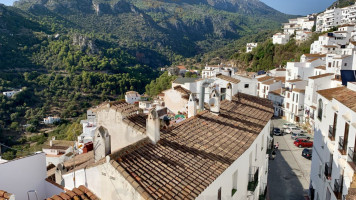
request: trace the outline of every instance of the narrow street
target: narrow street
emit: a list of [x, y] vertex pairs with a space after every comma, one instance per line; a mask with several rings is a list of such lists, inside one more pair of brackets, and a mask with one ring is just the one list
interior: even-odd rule
[[[274, 136], [275, 143], [279, 142], [279, 149], [274, 160], [269, 160], [269, 174], [268, 178], [269, 192], [269, 198], [272, 200], [305, 200], [305, 196], [307, 196], [309, 187], [310, 177], [311, 160], [309, 160], [301, 156], [303, 148], [299, 148], [293, 145], [293, 140], [290, 136], [290, 134], [286, 134], [282, 136]], [[282, 124], [286, 121], [278, 119], [279, 120], [273, 120], [274, 127], [282, 128]]]

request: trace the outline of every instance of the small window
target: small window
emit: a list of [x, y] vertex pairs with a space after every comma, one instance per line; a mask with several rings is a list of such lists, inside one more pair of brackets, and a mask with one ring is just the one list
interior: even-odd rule
[[245, 88], [249, 88], [249, 84], [245, 84], [244, 87]]
[[238, 171], [236, 170], [233, 175], [232, 180], [232, 191], [231, 196], [234, 196], [235, 192], [236, 194], [237, 189], [238, 175]]
[[218, 195], [217, 199], [220, 200], [221, 200], [221, 186], [218, 191]]
[[344, 63], [344, 66], [347, 66], [347, 63]]
[[319, 99], [318, 104], [318, 118], [321, 122], [322, 119], [323, 109], [323, 104], [322, 99]]

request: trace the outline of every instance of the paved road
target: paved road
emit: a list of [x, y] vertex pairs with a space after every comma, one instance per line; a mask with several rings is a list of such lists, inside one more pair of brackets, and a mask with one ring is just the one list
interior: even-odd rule
[[[289, 134], [282, 136], [275, 136], [275, 143], [279, 141], [279, 149], [276, 156], [275, 160], [269, 160], [269, 174], [268, 178], [269, 192], [269, 196], [271, 200], [305, 200], [304, 196], [308, 194], [309, 183], [310, 179], [310, 175], [311, 161], [301, 156], [303, 148], [299, 148], [294, 145], [292, 140]], [[274, 120], [273, 123], [275, 127], [280, 127], [286, 121], [280, 120]]]

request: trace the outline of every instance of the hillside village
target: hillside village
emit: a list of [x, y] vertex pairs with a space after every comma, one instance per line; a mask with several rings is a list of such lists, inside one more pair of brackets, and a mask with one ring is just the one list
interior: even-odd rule
[[[313, 150], [308, 191], [308, 199], [356, 199], [356, 108], [356, 49], [356, 4], [348, 7], [329, 9], [322, 13], [294, 19], [283, 25], [283, 32], [272, 35], [273, 44], [285, 45], [293, 38], [300, 43], [311, 37], [312, 32], [323, 33], [312, 43], [308, 54], [303, 54], [298, 62], [289, 62], [284, 66], [269, 71], [251, 72], [242, 71], [234, 64], [222, 63], [218, 65], [206, 65], [202, 71], [188, 69], [182, 65], [166, 69], [169, 75], [178, 77], [172, 83], [171, 87], [154, 96], [150, 96], [133, 91], [127, 91], [124, 100], [104, 102], [87, 110], [86, 119], [80, 122], [83, 128], [82, 134], [78, 136], [76, 141], [58, 140], [54, 137], [44, 145], [42, 151], [26, 157], [8, 161], [0, 158], [0, 170], [2, 174], [0, 181], [0, 199], [30, 199], [34, 198], [51, 200], [60, 199], [239, 199], [266, 199], [268, 188], [269, 164], [275, 144], [273, 119], [278, 118], [302, 127], [308, 135], [313, 137]], [[44, 118], [44, 123], [54, 123], [61, 120], [57, 117]], [[258, 43], [248, 43], [245, 51], [250, 52], [257, 47]], [[196, 76], [192, 77], [184, 77], [188, 71]], [[16, 95], [10, 91], [6, 95]]]

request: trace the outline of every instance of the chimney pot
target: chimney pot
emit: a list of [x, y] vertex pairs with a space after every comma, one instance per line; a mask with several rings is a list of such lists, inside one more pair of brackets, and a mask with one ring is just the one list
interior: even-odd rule
[[151, 140], [155, 145], [159, 140], [160, 138], [160, 120], [158, 116], [158, 114], [155, 108], [154, 108], [150, 110], [149, 113], [148, 117], [146, 121], [146, 134]]

